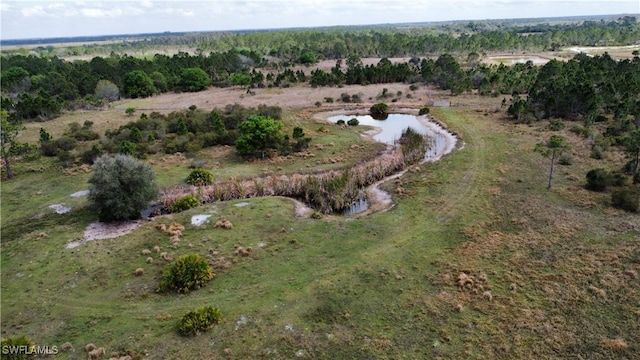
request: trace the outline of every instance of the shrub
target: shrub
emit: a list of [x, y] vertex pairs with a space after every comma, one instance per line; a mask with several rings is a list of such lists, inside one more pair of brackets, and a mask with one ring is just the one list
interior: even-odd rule
[[75, 139], [67, 136], [63, 136], [56, 141], [57, 148], [68, 151], [73, 150], [76, 146], [77, 143]]
[[97, 157], [92, 167], [93, 172], [89, 180], [89, 201], [97, 213], [100, 221], [111, 221], [133, 219], [139, 218], [141, 211], [148, 207], [148, 203], [160, 194], [155, 181], [155, 175], [150, 165], [137, 160], [130, 156], [119, 154], [113, 157], [106, 155]]
[[71, 152], [64, 150], [59, 150], [56, 155], [60, 163], [64, 168], [69, 167], [73, 165], [75, 159], [73, 155]]
[[346, 93], [342, 93], [340, 96], [341, 101], [345, 103], [347, 103], [351, 102], [351, 97], [350, 95]]
[[195, 196], [191, 195], [187, 195], [175, 201], [171, 206], [169, 210], [172, 213], [176, 213], [180, 212], [199, 206], [200, 204], [199, 200]]
[[336, 123], [338, 125], [345, 125], [345, 121], [343, 119], [339, 119]]
[[388, 110], [388, 105], [384, 103], [377, 103], [373, 105], [372, 105], [369, 110], [372, 115], [380, 115], [387, 114]]
[[353, 118], [347, 121], [347, 125], [351, 126], [355, 126], [359, 125], [359, 122], [357, 118]]
[[214, 325], [220, 322], [222, 316], [220, 310], [211, 306], [208, 306], [197, 309], [196, 311], [190, 311], [181, 318], [178, 324], [178, 331], [181, 336], [194, 336], [202, 332], [206, 331]]
[[573, 157], [569, 154], [562, 154], [559, 159], [558, 162], [559, 164], [564, 165], [572, 165], [573, 163]]
[[98, 145], [97, 144], [93, 144], [91, 148], [85, 151], [81, 154], [81, 159], [83, 163], [89, 164], [93, 164], [96, 158], [100, 155], [101, 151]]
[[325, 97], [324, 99], [326, 103], [333, 103], [334, 101], [333, 97]]
[[585, 187], [590, 190], [595, 191], [602, 191], [606, 190], [607, 186], [611, 185], [612, 181], [610, 173], [607, 170], [600, 168], [590, 170], [586, 175], [587, 182]]
[[617, 190], [612, 193], [612, 206], [616, 208], [631, 212], [638, 212], [640, 208], [640, 191], [629, 188], [625, 188], [623, 189]]
[[317, 101], [313, 104], [317, 107], [321, 107], [322, 103], [319, 101]]
[[[1, 342], [2, 348], [4, 351], [5, 347], [25, 347], [21, 349], [31, 349], [35, 345], [33, 341], [27, 337], [23, 335], [24, 336], [3, 338]], [[25, 352], [14, 353], [10, 353], [6, 354], [3, 350], [2, 354], [2, 359], [12, 359], [10, 360], [28, 359], [33, 357]]]
[[213, 174], [205, 169], [197, 168], [192, 170], [185, 181], [188, 184], [196, 186], [200, 186], [211, 185], [213, 181]]
[[419, 115], [425, 115], [430, 113], [430, 108], [427, 106], [425, 106], [419, 109]]
[[157, 290], [160, 292], [165, 292], [174, 291], [180, 293], [186, 293], [192, 290], [198, 289], [206, 284], [209, 280], [213, 279], [215, 275], [206, 259], [197, 254], [190, 254], [181, 256], [171, 263], [168, 268], [164, 271], [162, 279]]
[[44, 142], [40, 143], [40, 151], [42, 155], [51, 157], [56, 155], [59, 149], [57, 143], [58, 142], [52, 141], [50, 142]]
[[414, 84], [411, 84], [409, 88], [412, 91], [416, 91], [418, 88], [418, 86]]
[[591, 153], [591, 158], [600, 160], [604, 158], [604, 148], [598, 145], [594, 145], [592, 148]]
[[550, 130], [555, 131], [559, 131], [564, 129], [565, 127], [565, 125], [563, 121], [559, 120], [550, 120], [549, 125]]

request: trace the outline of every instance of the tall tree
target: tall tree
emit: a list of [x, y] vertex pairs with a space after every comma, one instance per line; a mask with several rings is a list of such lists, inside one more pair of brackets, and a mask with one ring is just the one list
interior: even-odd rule
[[2, 109], [0, 112], [1, 121], [0, 128], [0, 154], [4, 160], [8, 180], [14, 177], [11, 167], [10, 159], [12, 155], [11, 148], [17, 144], [16, 140], [18, 133], [24, 128], [18, 119], [10, 119], [9, 115], [6, 110]]
[[126, 95], [132, 98], [145, 97], [150, 96], [156, 92], [156, 88], [155, 87], [152, 78], [143, 71], [139, 70], [136, 70], [126, 73], [124, 80], [124, 91]]
[[278, 149], [283, 143], [285, 138], [283, 132], [284, 125], [279, 121], [272, 118], [259, 115], [255, 115], [250, 117], [239, 125], [238, 129], [240, 136], [235, 143], [238, 153], [243, 156], [251, 156], [259, 153], [263, 159], [267, 149]]
[[552, 181], [554, 170], [555, 160], [566, 150], [570, 148], [570, 145], [566, 141], [564, 137], [557, 135], [552, 135], [546, 142], [542, 143], [538, 143], [535, 148], [535, 151], [550, 159], [550, 169], [547, 189], [551, 189], [552, 185]]

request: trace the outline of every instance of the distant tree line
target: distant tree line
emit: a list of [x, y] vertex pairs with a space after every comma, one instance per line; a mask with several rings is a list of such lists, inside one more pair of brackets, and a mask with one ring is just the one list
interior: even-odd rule
[[[214, 86], [238, 85], [248, 87], [282, 86], [307, 81], [313, 86], [426, 81], [457, 94], [477, 88], [483, 94], [526, 93], [536, 73], [535, 66], [518, 64], [515, 68], [503, 66], [495, 67], [478, 64], [478, 51], [532, 49], [547, 49], [566, 45], [629, 44], [640, 38], [640, 27], [633, 17], [609, 22], [585, 22], [580, 25], [548, 26], [524, 37], [518, 28], [486, 29], [474, 23], [456, 29], [457, 33], [434, 33], [421, 28], [410, 30], [374, 29], [352, 30], [314, 30], [258, 32], [235, 34], [185, 35], [181, 37], [156, 37], [147, 41], [169, 45], [181, 41], [196, 42], [201, 49], [194, 55], [181, 52], [172, 56], [157, 54], [150, 59], [112, 53], [107, 57], [95, 57], [89, 61], [80, 60], [68, 62], [56, 57], [41, 57], [33, 55], [0, 56], [2, 108], [8, 110], [9, 116], [25, 120], [44, 120], [57, 116], [62, 110], [97, 107], [121, 97], [136, 98], [167, 92], [199, 91]], [[336, 59], [336, 66], [328, 72], [316, 69], [309, 76], [300, 70], [294, 71], [289, 66], [295, 62], [311, 66], [322, 58]], [[363, 66], [361, 56], [383, 56], [379, 64]], [[393, 63], [386, 57], [414, 55], [407, 63]], [[460, 64], [452, 54], [470, 51], [466, 64]], [[440, 54], [437, 60], [421, 59], [416, 55]]]

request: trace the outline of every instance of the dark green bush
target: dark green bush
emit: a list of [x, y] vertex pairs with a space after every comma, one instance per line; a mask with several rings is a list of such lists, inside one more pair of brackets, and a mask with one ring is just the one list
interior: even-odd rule
[[419, 115], [425, 115], [430, 113], [430, 108], [427, 106], [425, 106], [419, 109]]
[[76, 146], [77, 143], [76, 140], [70, 137], [66, 136], [62, 136], [62, 137], [56, 140], [57, 147], [62, 150], [64, 150], [68, 151], [73, 150]]
[[612, 181], [611, 174], [607, 170], [600, 168], [590, 170], [586, 175], [587, 182], [585, 187], [590, 190], [595, 191], [605, 191], [607, 187], [611, 185]]
[[636, 189], [626, 188], [615, 190], [612, 194], [612, 206], [616, 208], [631, 212], [638, 212], [640, 208], [640, 192]]
[[208, 330], [215, 324], [219, 323], [222, 317], [220, 310], [211, 306], [208, 306], [197, 309], [196, 311], [190, 311], [181, 318], [178, 324], [178, 331], [181, 336], [194, 336], [200, 333]]
[[359, 125], [359, 122], [357, 118], [353, 118], [347, 121], [347, 125], [351, 126], [355, 126]]
[[388, 112], [388, 105], [385, 103], [376, 103], [371, 106], [369, 110], [372, 115], [380, 115], [387, 114]]
[[213, 174], [205, 169], [197, 168], [192, 170], [185, 181], [188, 184], [196, 186], [200, 186], [211, 185], [213, 181]]
[[199, 289], [216, 276], [205, 258], [197, 254], [190, 254], [181, 256], [171, 263], [168, 268], [164, 271], [162, 280], [158, 286], [157, 291], [162, 292], [167, 292], [174, 291], [180, 293], [186, 293], [192, 290]]
[[9, 349], [7, 349], [7, 353], [5, 353], [5, 347], [23, 347], [20, 349], [30, 349], [35, 345], [33, 341], [27, 337], [23, 335], [24, 336], [3, 338], [0, 345], [2, 348], [2, 359], [15, 360], [21, 360], [26, 359], [33, 358], [33, 355], [30, 355], [26, 352], [28, 351], [15, 353], [10, 353]]
[[93, 144], [91, 148], [83, 152], [80, 157], [82, 162], [88, 164], [93, 164], [96, 158], [101, 154], [101, 150], [97, 144]]
[[326, 103], [333, 103], [334, 101], [335, 100], [331, 97], [325, 97], [324, 99]]
[[343, 119], [339, 119], [336, 123], [338, 125], [345, 125], [345, 121]]
[[340, 96], [341, 101], [345, 103], [347, 103], [351, 102], [351, 97], [350, 95], [346, 93], [342, 93]]
[[172, 213], [176, 213], [180, 212], [199, 206], [200, 204], [199, 200], [193, 195], [188, 195], [179, 199], [172, 204], [169, 210]]

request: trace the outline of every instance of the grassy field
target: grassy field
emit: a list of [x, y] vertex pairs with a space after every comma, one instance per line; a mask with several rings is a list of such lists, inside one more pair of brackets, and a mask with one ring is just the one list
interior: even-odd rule
[[[591, 159], [581, 139], [569, 132], [563, 133], [573, 145], [574, 165], [558, 167], [553, 188], [546, 191], [548, 160], [531, 150], [551, 135], [544, 124], [514, 125], [506, 120], [504, 112], [494, 112], [502, 100], [463, 96], [452, 99], [455, 107], [432, 109], [432, 115], [461, 136], [461, 148], [438, 162], [401, 177], [402, 195], [394, 194], [395, 208], [358, 219], [330, 215], [318, 220], [294, 217], [293, 202], [284, 198], [249, 198], [247, 206], [237, 206], [241, 201], [217, 203], [149, 221], [135, 231], [120, 238], [94, 241], [66, 250], [66, 244], [81, 237], [88, 224], [96, 220], [82, 198], [70, 199], [69, 194], [86, 188], [87, 174], [63, 175], [53, 163], [16, 164], [17, 179], [2, 183], [2, 336], [26, 334], [41, 345], [73, 344], [73, 349], [57, 356], [68, 359], [86, 359], [85, 344], [91, 342], [112, 352], [130, 350], [150, 359], [342, 358], [543, 359], [632, 359], [640, 354], [640, 217], [609, 208], [609, 195], [584, 191], [584, 174], [593, 167], [610, 167], [620, 158], [612, 153], [606, 162]], [[185, 295], [156, 294], [154, 290], [167, 263], [154, 251], [151, 265], [141, 251], [156, 246], [173, 257], [194, 252], [206, 256], [214, 266], [217, 277], [204, 288]], [[241, 164], [224, 148], [202, 154], [221, 176], [258, 174], [264, 171], [296, 171], [310, 163], [318, 167], [317, 158], [333, 156], [328, 145], [314, 158], [293, 159], [283, 164]], [[224, 319], [209, 332], [190, 339], [176, 334], [176, 322], [186, 312], [205, 305], [220, 307]], [[170, 185], [186, 176], [190, 159], [159, 159], [154, 159], [161, 185]], [[367, 143], [356, 134], [333, 131], [314, 133], [314, 144], [332, 144], [343, 153], [351, 142]], [[173, 249], [169, 237], [155, 228], [156, 224], [178, 222], [187, 227], [179, 246]], [[287, 119], [306, 126], [305, 132], [319, 128], [307, 115], [292, 110]], [[211, 223], [198, 227], [190, 225], [190, 217], [199, 214], [211, 214]], [[45, 206], [64, 202], [75, 209], [59, 216]], [[236, 245], [255, 249], [248, 258], [233, 255]], [[213, 223], [224, 217], [235, 225], [231, 230], [214, 228]], [[144, 268], [144, 276], [134, 277], [135, 268]], [[367, 153], [355, 153], [343, 165]], [[387, 183], [387, 190], [394, 192], [398, 184]]]

